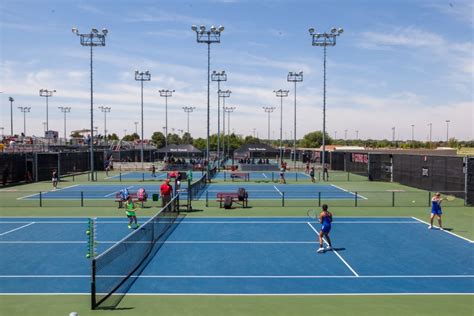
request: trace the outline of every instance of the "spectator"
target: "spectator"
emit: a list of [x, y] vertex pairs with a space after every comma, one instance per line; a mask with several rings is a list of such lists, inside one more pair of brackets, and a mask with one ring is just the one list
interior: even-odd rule
[[[173, 190], [170, 184], [170, 180], [171, 179], [167, 178], [160, 188], [160, 193], [162, 200], [162, 208], [163, 208], [171, 201], [171, 197]], [[167, 211], [169, 211], [170, 210], [168, 206]]]

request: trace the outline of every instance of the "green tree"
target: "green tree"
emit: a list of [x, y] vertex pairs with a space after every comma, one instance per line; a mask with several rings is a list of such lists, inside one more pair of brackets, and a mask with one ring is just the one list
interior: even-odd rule
[[165, 145], [165, 137], [163, 133], [161, 132], [154, 132], [151, 137], [151, 141], [158, 147], [156, 148], [163, 148]]
[[113, 134], [109, 134], [108, 137], [109, 140], [119, 140], [118, 135], [115, 133], [111, 133]]
[[201, 150], [205, 150], [207, 145], [207, 140], [202, 138], [196, 138], [198, 139], [194, 139], [193, 144], [194, 147]]
[[262, 141], [258, 138], [255, 138], [255, 137], [248, 135], [250, 136], [246, 136], [243, 141], [244, 144], [260, 144], [261, 142]]
[[185, 132], [182, 137], [182, 143], [185, 144], [191, 144], [193, 143], [193, 139], [189, 133]]
[[171, 133], [169, 133], [168, 136], [168, 145], [171, 144], [179, 144], [181, 143], [181, 139], [180, 139], [179, 135]]
[[[311, 132], [305, 135], [298, 145], [301, 147], [308, 148], [319, 148], [322, 144], [322, 137], [323, 133], [320, 131], [314, 131], [316, 132]], [[333, 142], [332, 138], [326, 133], [325, 140], [326, 145], [331, 145]]]

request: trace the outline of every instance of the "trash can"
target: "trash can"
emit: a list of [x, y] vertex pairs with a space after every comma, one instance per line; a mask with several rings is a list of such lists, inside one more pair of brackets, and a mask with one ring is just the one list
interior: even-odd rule
[[152, 194], [152, 200], [156, 202], [157, 201], [159, 200], [159, 195], [157, 194]]

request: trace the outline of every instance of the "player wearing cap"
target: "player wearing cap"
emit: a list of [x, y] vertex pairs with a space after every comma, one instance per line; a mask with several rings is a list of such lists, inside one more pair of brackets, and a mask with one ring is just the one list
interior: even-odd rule
[[[320, 248], [316, 251], [319, 253], [332, 249], [331, 242], [329, 235], [329, 233], [331, 229], [332, 217], [332, 213], [328, 211], [328, 205], [323, 203], [322, 207], [322, 211], [319, 216], [319, 220], [322, 226], [320, 231], [319, 234], [319, 242]], [[327, 249], [323, 248], [323, 238], [325, 239], [328, 245], [326, 248]]]
[[433, 221], [435, 216], [437, 216], [440, 230], [443, 230], [441, 217], [442, 213], [441, 203], [443, 199], [442, 200], [441, 195], [438, 191], [433, 197], [431, 201], [431, 206], [430, 224], [427, 229], [432, 229], [433, 227]]
[[160, 194], [162, 198], [162, 205], [163, 209], [171, 200], [171, 197], [173, 190], [172, 186], [170, 184], [170, 180], [171, 179], [167, 178], [164, 183], [160, 186]]

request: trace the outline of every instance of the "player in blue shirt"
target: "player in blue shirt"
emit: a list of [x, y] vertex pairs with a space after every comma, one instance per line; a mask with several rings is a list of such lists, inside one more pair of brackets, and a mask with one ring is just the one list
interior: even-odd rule
[[430, 224], [428, 228], [428, 229], [432, 229], [433, 227], [433, 221], [435, 216], [437, 216], [440, 230], [443, 230], [441, 217], [442, 213], [441, 203], [443, 199], [442, 200], [441, 195], [438, 191], [433, 197], [431, 201], [431, 206]]
[[[322, 211], [319, 216], [319, 220], [321, 224], [321, 229], [319, 233], [319, 242], [320, 248], [316, 251], [319, 253], [332, 249], [331, 242], [329, 235], [329, 233], [331, 229], [332, 217], [332, 213], [328, 211], [328, 205], [323, 203], [322, 207]], [[325, 239], [328, 245], [326, 248], [327, 249], [323, 248], [323, 238]]]

